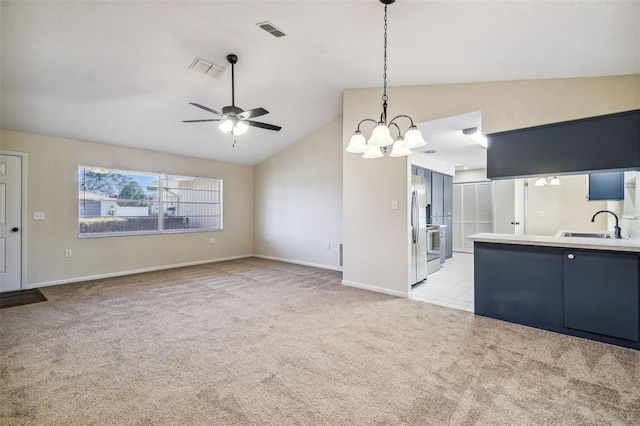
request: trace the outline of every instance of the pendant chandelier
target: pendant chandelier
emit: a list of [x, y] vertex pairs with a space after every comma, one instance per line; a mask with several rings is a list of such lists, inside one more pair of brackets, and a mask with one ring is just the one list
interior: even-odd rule
[[[426, 145], [421, 133], [408, 115], [399, 115], [388, 121], [387, 116], [388, 99], [387, 92], [387, 6], [396, 0], [380, 0], [384, 5], [384, 61], [382, 107], [382, 112], [379, 121], [372, 119], [364, 119], [358, 124], [357, 129], [351, 139], [346, 151], [352, 153], [363, 153], [362, 158], [380, 158], [387, 152], [390, 145], [393, 145], [390, 155], [392, 157], [406, 156], [411, 154], [411, 149], [421, 147]], [[367, 142], [359, 127], [366, 122], [376, 123], [371, 135]], [[403, 118], [410, 120], [410, 125], [404, 136], [396, 121]], [[395, 140], [392, 138], [390, 129], [393, 125], [397, 134]]]

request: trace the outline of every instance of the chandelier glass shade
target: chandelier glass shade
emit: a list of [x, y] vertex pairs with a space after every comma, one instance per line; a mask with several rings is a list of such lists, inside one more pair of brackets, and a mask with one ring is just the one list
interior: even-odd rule
[[[352, 153], [363, 153], [362, 158], [381, 158], [388, 151], [388, 147], [392, 146], [390, 156], [394, 157], [407, 156], [411, 154], [412, 150], [426, 145], [421, 133], [415, 125], [412, 119], [407, 115], [399, 115], [388, 121], [387, 116], [388, 99], [387, 92], [387, 6], [396, 0], [380, 0], [384, 5], [384, 62], [382, 107], [383, 110], [379, 120], [369, 119], [364, 119], [358, 124], [357, 129], [351, 139], [346, 151]], [[367, 122], [376, 123], [368, 140], [367, 140], [360, 130], [361, 125]], [[400, 119], [408, 119], [410, 124], [404, 136], [396, 121], [400, 121]], [[392, 125], [395, 129], [393, 134], [396, 134], [395, 140], [392, 136], [391, 129]]]

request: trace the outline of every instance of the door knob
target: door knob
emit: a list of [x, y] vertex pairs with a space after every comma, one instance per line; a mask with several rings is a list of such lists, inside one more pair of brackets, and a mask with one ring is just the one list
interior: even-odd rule
[[511, 225], [518, 225], [521, 223], [517, 222], [511, 222]]
[[11, 232], [18, 232], [19, 230], [19, 228], [17, 227], [15, 227], [11, 229]]
[[574, 259], [575, 258], [574, 254], [569, 254], [566, 256], [570, 259]]

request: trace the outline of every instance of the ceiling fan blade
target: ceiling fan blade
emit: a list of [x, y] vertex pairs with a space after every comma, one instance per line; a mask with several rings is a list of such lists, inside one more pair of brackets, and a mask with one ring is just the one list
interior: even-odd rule
[[204, 106], [196, 103], [191, 103], [190, 101], [190, 104], [199, 108], [215, 114], [221, 116], [224, 115], [219, 112]]
[[220, 121], [223, 119], [201, 119], [197, 120], [183, 120], [182, 122], [186, 123], [195, 122], [207, 122]]
[[241, 118], [244, 119], [249, 119], [257, 117], [268, 114], [269, 113], [266, 109], [262, 108], [254, 108], [256, 109], [247, 110], [237, 115]]
[[278, 131], [282, 128], [279, 126], [277, 126], [265, 123], [248, 120], [243, 120], [244, 123], [248, 125], [265, 129], [270, 130]]

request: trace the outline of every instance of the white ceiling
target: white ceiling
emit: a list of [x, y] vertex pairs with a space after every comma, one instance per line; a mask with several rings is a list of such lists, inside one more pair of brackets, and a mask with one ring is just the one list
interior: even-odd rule
[[481, 112], [478, 111], [417, 124], [427, 144], [425, 147], [417, 149], [415, 155], [428, 155], [438, 160], [452, 165], [458, 169], [477, 169], [486, 168], [486, 149], [463, 133], [461, 130], [476, 127], [481, 128]]
[[[381, 87], [383, 7], [378, 1], [234, 1], [56, 2], [1, 2], [1, 128], [192, 156], [243, 164], [256, 164], [342, 114], [342, 92], [344, 88]], [[390, 86], [614, 75], [640, 73], [640, 1], [491, 1], [399, 1], [389, 7], [389, 54], [388, 81]], [[228, 52], [239, 56], [236, 72], [236, 105], [245, 109], [263, 107], [271, 112], [257, 120], [282, 126], [281, 132], [250, 128], [233, 149], [231, 136], [221, 134], [214, 123], [181, 123], [186, 119], [215, 118], [187, 103], [196, 102], [217, 110], [231, 103], [230, 71], [215, 79], [187, 69], [197, 56], [224, 67]], [[275, 39], [255, 25], [268, 19], [288, 35]]]

